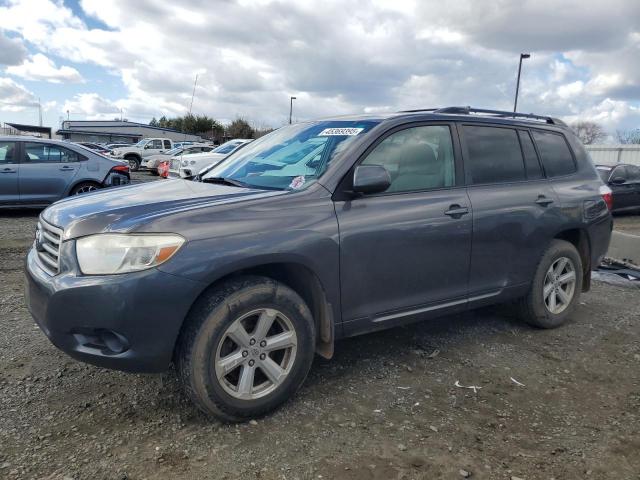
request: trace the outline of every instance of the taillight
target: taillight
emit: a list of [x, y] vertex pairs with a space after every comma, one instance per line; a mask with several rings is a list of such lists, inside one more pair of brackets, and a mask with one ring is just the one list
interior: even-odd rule
[[601, 185], [599, 189], [599, 193], [600, 193], [608, 208], [611, 211], [613, 207], [613, 198], [612, 191], [608, 186], [602, 185]]
[[114, 166], [111, 170], [113, 171], [125, 173], [129, 174], [129, 167], [125, 165], [116, 165], [118, 166]]

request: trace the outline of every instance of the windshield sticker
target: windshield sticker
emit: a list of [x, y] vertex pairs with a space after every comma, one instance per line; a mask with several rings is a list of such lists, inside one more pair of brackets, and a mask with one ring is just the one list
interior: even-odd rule
[[305, 176], [298, 176], [294, 178], [293, 178], [289, 186], [289, 188], [294, 189], [300, 189], [305, 183]]
[[320, 136], [353, 136], [357, 135], [362, 132], [365, 128], [326, 128], [317, 135]]

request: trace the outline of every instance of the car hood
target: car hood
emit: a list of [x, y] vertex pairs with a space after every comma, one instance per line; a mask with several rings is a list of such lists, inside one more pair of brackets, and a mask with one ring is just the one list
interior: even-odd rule
[[230, 205], [242, 201], [282, 195], [287, 191], [268, 191], [175, 179], [122, 187], [114, 187], [92, 193], [72, 197], [56, 202], [41, 213], [42, 218], [49, 223], [64, 229], [64, 240], [95, 233], [112, 232], [126, 232], [133, 231], [156, 218], [190, 210], [214, 206]]

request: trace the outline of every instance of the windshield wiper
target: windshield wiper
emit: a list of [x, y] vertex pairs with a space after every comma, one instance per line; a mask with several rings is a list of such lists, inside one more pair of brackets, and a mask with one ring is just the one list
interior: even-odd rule
[[254, 188], [248, 184], [234, 179], [223, 177], [209, 177], [207, 178], [203, 178], [200, 182], [207, 183], [214, 183], [227, 185], [239, 187], [244, 188]]

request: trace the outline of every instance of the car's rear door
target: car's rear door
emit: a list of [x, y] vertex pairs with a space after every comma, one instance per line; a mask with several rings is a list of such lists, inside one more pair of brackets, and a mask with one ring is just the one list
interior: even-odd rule
[[19, 142], [11, 141], [0, 141], [0, 204], [14, 204], [19, 201], [18, 182], [20, 165], [19, 160]]
[[471, 246], [471, 210], [463, 180], [457, 140], [454, 125], [443, 123], [405, 126], [387, 133], [375, 143], [361, 161], [361, 165], [382, 165], [389, 171], [392, 181], [390, 188], [384, 193], [340, 198], [340, 190], [348, 192], [353, 173], [348, 173], [334, 198], [339, 227], [341, 292], [344, 333], [348, 335], [401, 323], [418, 315], [449, 312], [464, 308], [467, 291], [467, 279]]
[[24, 155], [20, 166], [19, 185], [20, 202], [27, 204], [45, 204], [53, 202], [59, 199], [67, 192], [69, 187], [80, 167], [79, 154], [76, 152], [56, 144], [44, 142], [24, 142]]
[[558, 205], [557, 197], [549, 181], [545, 178], [530, 134], [527, 130], [504, 126], [481, 124], [464, 124], [461, 129], [463, 151], [468, 192], [473, 210], [473, 245], [469, 277], [469, 294], [472, 301], [490, 302], [498, 295], [507, 294], [510, 287], [517, 288], [528, 283], [532, 277], [539, 259], [553, 234]]

